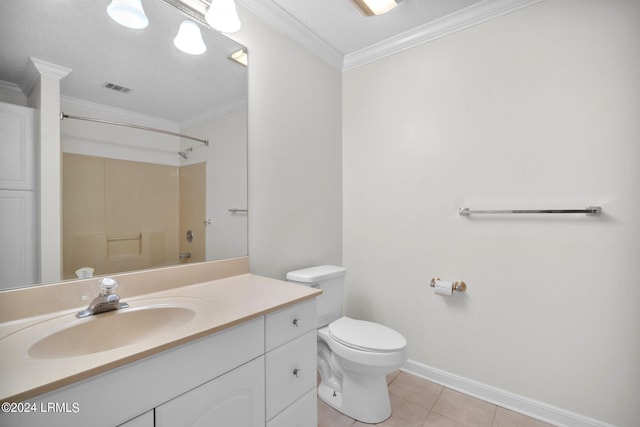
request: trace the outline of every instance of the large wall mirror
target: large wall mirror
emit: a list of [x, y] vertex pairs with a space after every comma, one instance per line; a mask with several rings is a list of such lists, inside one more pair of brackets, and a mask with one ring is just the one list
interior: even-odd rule
[[[28, 94], [21, 93], [30, 58], [70, 69], [70, 73], [60, 80], [60, 109], [67, 117], [60, 122], [60, 138], [62, 150], [60, 281], [178, 264], [247, 256], [247, 67], [230, 59], [231, 54], [245, 48], [219, 32], [198, 23], [207, 51], [201, 55], [190, 55], [179, 50], [173, 43], [181, 23], [189, 17], [166, 1], [148, 0], [142, 2], [149, 24], [147, 28], [137, 30], [124, 27], [112, 20], [106, 12], [109, 1], [70, 1], [3, 0], [0, 5], [0, 103], [28, 105]], [[0, 289], [37, 284], [46, 280], [38, 280], [34, 283], [2, 283], [4, 278], [0, 276]], [[140, 127], [159, 129], [197, 139], [144, 130]], [[117, 126], [113, 123], [132, 124], [139, 127]]]

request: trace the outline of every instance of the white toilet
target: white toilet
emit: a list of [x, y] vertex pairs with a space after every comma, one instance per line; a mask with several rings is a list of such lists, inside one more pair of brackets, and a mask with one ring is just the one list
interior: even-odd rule
[[402, 335], [390, 328], [376, 323], [352, 319], [342, 315], [342, 305], [346, 268], [337, 266], [325, 265], [288, 272], [287, 281], [320, 288], [324, 293], [317, 298], [318, 358], [318, 368], [321, 378], [321, 383], [318, 388], [318, 395], [324, 402], [346, 415], [364, 423], [380, 423], [392, 415], [388, 390], [385, 376], [400, 368], [407, 360], [406, 340]]

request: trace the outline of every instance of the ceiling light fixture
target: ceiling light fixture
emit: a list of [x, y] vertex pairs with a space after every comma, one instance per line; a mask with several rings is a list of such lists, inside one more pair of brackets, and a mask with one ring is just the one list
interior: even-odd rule
[[[174, 39], [174, 45], [183, 52], [193, 55], [203, 54], [207, 49], [202, 37], [199, 24], [207, 28], [211, 28], [224, 33], [232, 33], [238, 31], [241, 27], [234, 0], [160, 0], [186, 15], [189, 19], [182, 22], [177, 35]], [[106, 10], [110, 17], [118, 23], [126, 27], [136, 29], [146, 28], [149, 22], [142, 7], [142, 0], [112, 0]]]
[[207, 49], [202, 37], [199, 26], [191, 20], [184, 20], [180, 25], [178, 33], [174, 39], [174, 45], [180, 50], [185, 53], [193, 55], [202, 55]]
[[241, 23], [238, 16], [234, 0], [212, 0], [209, 8], [205, 16], [206, 21], [213, 28], [224, 33], [232, 33], [238, 31], [241, 27]]
[[114, 21], [126, 27], [134, 29], [142, 29], [148, 27], [149, 21], [145, 14], [140, 0], [112, 0], [107, 8], [107, 12]]
[[365, 15], [368, 16], [380, 15], [385, 13], [397, 6], [398, 1], [394, 0], [352, 0]]
[[236, 51], [235, 51], [228, 56], [228, 60], [229, 59], [237, 63], [246, 67], [248, 64], [248, 58], [247, 49], [243, 48]]

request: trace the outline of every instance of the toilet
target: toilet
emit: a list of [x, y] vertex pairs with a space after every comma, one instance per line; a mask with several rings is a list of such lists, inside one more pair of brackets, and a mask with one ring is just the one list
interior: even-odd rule
[[322, 380], [318, 388], [318, 395], [321, 400], [345, 415], [365, 423], [378, 423], [387, 419], [392, 413], [386, 380], [386, 376], [403, 366], [407, 359], [407, 343], [405, 338], [398, 332], [386, 326], [367, 321], [353, 319], [342, 315], [342, 306], [345, 276], [348, 269], [339, 266], [323, 265], [289, 272], [286, 277], [288, 281], [303, 285], [316, 287], [324, 291], [317, 299], [318, 368]]

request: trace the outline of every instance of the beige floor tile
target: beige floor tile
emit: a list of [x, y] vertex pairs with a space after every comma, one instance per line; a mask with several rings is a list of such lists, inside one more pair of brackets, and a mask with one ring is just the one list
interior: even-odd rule
[[349, 427], [353, 425], [355, 421], [351, 418], [337, 411], [328, 405], [318, 398], [318, 427]]
[[491, 427], [496, 411], [496, 406], [492, 404], [452, 390], [445, 388], [440, 397], [433, 408], [433, 411], [450, 419], [456, 421], [469, 427]]
[[[552, 427], [552, 425], [543, 422], [455, 391], [448, 389], [416, 376], [402, 372], [397, 372], [387, 376], [389, 387], [392, 409], [392, 414], [389, 419], [376, 425], [386, 427]], [[355, 421], [337, 411], [318, 399], [318, 427], [366, 427], [372, 425]]]
[[536, 419], [531, 418], [526, 416], [498, 406], [492, 427], [552, 427], [552, 425]]
[[447, 418], [434, 412], [431, 412], [422, 427], [465, 427], [464, 425], [457, 422], [453, 420]]
[[392, 394], [417, 404], [429, 410], [431, 410], [443, 391], [444, 387], [413, 375], [401, 372], [389, 386], [389, 392]]
[[399, 370], [397, 370], [392, 373], [387, 375], [386, 378], [387, 385], [388, 385], [399, 375], [401, 371]]
[[[421, 427], [429, 414], [429, 410], [413, 403], [393, 395], [391, 397], [392, 414], [388, 419], [383, 422], [375, 425], [386, 427]], [[354, 427], [364, 427], [372, 425], [359, 422], [355, 422]]]

